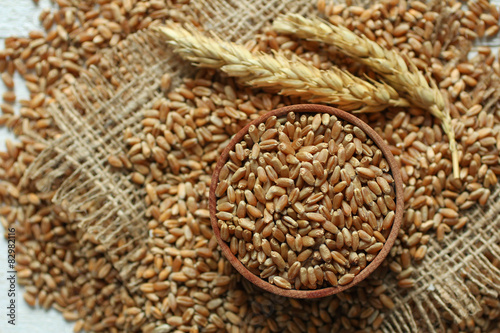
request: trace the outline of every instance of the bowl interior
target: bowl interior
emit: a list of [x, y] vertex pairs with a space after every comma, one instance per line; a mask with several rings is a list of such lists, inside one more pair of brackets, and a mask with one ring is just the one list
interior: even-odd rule
[[[332, 295], [347, 289], [357, 284], [363, 280], [375, 270], [387, 256], [397, 237], [402, 221], [404, 205], [403, 196], [403, 184], [399, 168], [395, 159], [386, 143], [372, 128], [355, 116], [344, 111], [329, 106], [310, 104], [300, 104], [281, 108], [271, 111], [256, 119], [243, 128], [234, 136], [221, 155], [212, 177], [209, 195], [209, 207], [211, 222], [214, 233], [224, 255], [238, 272], [255, 285], [264, 290], [278, 295], [296, 298], [318, 298]], [[251, 125], [258, 125], [273, 116], [280, 117], [290, 112], [301, 113], [327, 113], [335, 116], [349, 123], [357, 126], [365, 132], [368, 137], [372, 139], [382, 152], [389, 165], [395, 184], [396, 203], [395, 218], [389, 235], [383, 247], [377, 255], [349, 284], [310, 290], [283, 289], [268, 282], [249, 271], [231, 251], [228, 245], [221, 237], [216, 214], [216, 199], [215, 192], [219, 179], [220, 170], [228, 160], [229, 152], [234, 149], [235, 145], [241, 141]]]

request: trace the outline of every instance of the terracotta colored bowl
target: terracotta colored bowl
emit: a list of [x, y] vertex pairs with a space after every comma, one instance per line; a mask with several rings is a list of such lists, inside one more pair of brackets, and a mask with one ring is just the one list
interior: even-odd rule
[[[296, 298], [308, 299], [324, 297], [335, 294], [350, 288], [362, 281], [374, 271], [387, 256], [397, 237], [402, 221], [404, 205], [403, 194], [403, 184], [399, 168], [388, 146], [383, 140], [372, 128], [355, 116], [339, 109], [322, 105], [308, 104], [301, 104], [280, 108], [269, 112], [248, 124], [236, 134], [222, 153], [212, 177], [209, 198], [209, 208], [212, 227], [215, 235], [224, 255], [238, 272], [255, 285], [260, 288], [277, 295]], [[383, 247], [371, 263], [361, 270], [351, 283], [340, 286], [309, 290], [284, 289], [271, 284], [248, 270], [231, 251], [227, 243], [221, 239], [216, 212], [216, 200], [215, 191], [218, 181], [220, 170], [228, 160], [229, 152], [234, 149], [235, 145], [241, 141], [251, 125], [257, 125], [265, 121], [270, 117], [275, 116], [280, 117], [290, 112], [301, 113], [328, 113], [362, 129], [374, 142], [381, 150], [388, 163], [395, 182], [396, 206], [395, 217], [390, 234]]]

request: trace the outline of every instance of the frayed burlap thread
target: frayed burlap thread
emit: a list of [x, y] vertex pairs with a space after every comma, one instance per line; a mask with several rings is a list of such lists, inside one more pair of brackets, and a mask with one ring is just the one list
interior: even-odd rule
[[[128, 174], [113, 171], [107, 160], [107, 156], [126, 153], [127, 147], [123, 139], [123, 133], [127, 129], [136, 134], [140, 132], [143, 111], [149, 109], [156, 100], [164, 97], [160, 90], [161, 73], [170, 72], [174, 79], [172, 83], [178, 85], [182, 77], [193, 70], [168, 51], [164, 44], [152, 32], [141, 32], [131, 36], [116, 48], [104, 55], [107, 62], [116, 64], [110, 67], [110, 80], [104, 77], [96, 67], [90, 68], [71, 89], [75, 100], [70, 100], [60, 92], [56, 97], [57, 102], [50, 105], [49, 111], [63, 134], [46, 148], [31, 166], [23, 181], [39, 178], [43, 174], [43, 183], [37, 183], [40, 190], [49, 190], [54, 182], [62, 177], [63, 181], [58, 187], [53, 201], [68, 213], [80, 227], [90, 234], [107, 249], [108, 259], [119, 272], [123, 282], [133, 291], [135, 284], [134, 269], [139, 263], [132, 259], [136, 250], [142, 248], [147, 235], [144, 196], [145, 190], [131, 182]], [[119, 68], [127, 68], [126, 75]]]
[[[171, 73], [173, 87], [178, 86], [183, 78], [193, 73], [193, 68], [173, 55], [153, 32], [138, 32], [104, 55], [109, 64], [109, 73], [105, 75], [92, 67], [74, 84], [71, 99], [61, 93], [49, 109], [63, 135], [54, 141], [46, 142], [48, 146], [30, 167], [24, 179], [25, 183], [44, 174], [43, 181], [36, 183], [40, 190], [50, 190], [57, 184], [54, 203], [69, 213], [73, 221], [95, 237], [106, 248], [108, 259], [119, 272], [122, 282], [132, 294], [142, 280], [135, 276], [136, 261], [134, 255], [143, 248], [148, 236], [144, 188], [131, 182], [129, 174], [114, 171], [106, 162], [109, 155], [125, 154], [128, 148], [123, 139], [123, 130], [130, 128], [134, 136], [141, 132], [142, 113], [164, 96], [159, 86], [163, 73]], [[471, 221], [465, 230], [453, 231], [441, 242], [430, 239], [427, 256], [415, 269], [416, 286], [411, 289], [400, 289], [391, 273], [387, 278], [388, 291], [395, 303], [395, 309], [385, 312], [385, 319], [381, 328], [383, 332], [440, 332], [444, 330], [444, 319], [460, 322], [481, 312], [481, 305], [477, 300], [475, 292], [498, 298], [500, 291], [500, 271], [491, 264], [485, 253], [500, 257], [500, 192], [497, 187], [486, 208], [475, 207], [466, 213]], [[234, 0], [230, 1], [220, 0], [208, 1], [192, 0], [189, 8], [206, 29], [214, 32], [223, 39], [243, 43], [249, 40], [279, 14], [292, 12], [307, 16], [318, 14], [310, 0]], [[126, 68], [129, 74], [119, 71], [120, 67]]]
[[[397, 287], [390, 288], [390, 294], [396, 302], [396, 306], [393, 312], [389, 313], [383, 325], [384, 331], [389, 332], [407, 332], [416, 330], [432, 332], [443, 330], [442, 316], [445, 312], [456, 322], [475, 316], [482, 310], [481, 304], [477, 301], [476, 296], [467, 283], [473, 283], [482, 295], [496, 298], [500, 297], [500, 270], [493, 266], [485, 254], [489, 252], [495, 257], [500, 257], [500, 189], [497, 188], [486, 207], [476, 206], [467, 212], [470, 222], [464, 231], [451, 232], [441, 243], [432, 238], [427, 245], [429, 249], [422, 263], [417, 266], [416, 287], [405, 293]], [[403, 320], [406, 316], [400, 315], [409, 311], [413, 312], [413, 321]], [[417, 326], [411, 325], [416, 318], [420, 318]]]
[[[130, 36], [115, 48], [104, 54], [104, 62], [109, 64], [110, 73], [106, 78], [95, 66], [88, 69], [71, 88], [71, 100], [61, 93], [57, 94], [55, 103], [49, 105], [49, 111], [63, 134], [46, 148], [30, 167], [24, 178], [23, 183], [44, 175], [42, 182], [37, 183], [40, 190], [49, 190], [57, 180], [64, 179], [57, 189], [53, 201], [68, 213], [80, 227], [92, 235], [106, 248], [108, 259], [118, 271], [123, 283], [133, 292], [140, 281], [133, 273], [139, 262], [133, 259], [136, 252], [143, 250], [148, 235], [144, 189], [131, 182], [128, 174], [113, 172], [107, 161], [109, 155], [126, 154], [127, 148], [123, 138], [124, 129], [129, 129], [134, 135], [140, 133], [143, 111], [150, 109], [157, 99], [165, 97], [160, 90], [161, 76], [165, 73], [171, 74], [173, 87], [178, 85], [184, 77], [193, 72], [193, 68], [169, 51], [164, 42], [152, 31], [143, 31]], [[206, 28], [216, 30], [221, 37], [238, 42], [247, 40], [280, 13], [295, 12], [304, 14], [313, 12], [312, 2], [290, 0], [265, 4], [250, 5], [250, 1], [217, 1], [206, 3], [194, 1], [190, 9], [194, 15], [200, 16]]]

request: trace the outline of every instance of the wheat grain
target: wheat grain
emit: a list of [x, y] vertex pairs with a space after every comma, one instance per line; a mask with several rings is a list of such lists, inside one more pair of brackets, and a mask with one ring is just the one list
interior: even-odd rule
[[[205, 195], [203, 188], [211, 172], [195, 180], [191, 177], [202, 168], [190, 171], [191, 165], [204, 163], [203, 170], [213, 170], [211, 159], [218, 153], [214, 147], [222, 145], [236, 130], [260, 111], [268, 110], [289, 103], [289, 99], [245, 90], [235, 85], [233, 81], [219, 78], [212, 83], [213, 93], [209, 98], [196, 98], [190, 90], [211, 78], [201, 71], [196, 74], [197, 80], [186, 79], [182, 87], [168, 94], [169, 103], [154, 106], [155, 112], [145, 112], [146, 121], [142, 132], [133, 138], [137, 143], [143, 141], [155, 152], [146, 134], [156, 135], [156, 144], [171, 155], [170, 160], [176, 163], [176, 173], [165, 163], [143, 158], [144, 163], [150, 168], [147, 183], [154, 179], [178, 179], [178, 175], [191, 173], [186, 189], [178, 191], [190, 194], [188, 183], [192, 182], [198, 187], [194, 210], [189, 198], [179, 200], [171, 194], [177, 191], [177, 184], [159, 184], [155, 187], [163, 203], [158, 207], [146, 198], [147, 214], [152, 213], [147, 225], [152, 232], [152, 243], [150, 248], [141, 248], [134, 262], [145, 262], [140, 266], [141, 277], [147, 269], [153, 267], [160, 273], [151, 279], [164, 282], [153, 282], [155, 293], [143, 294], [139, 291], [131, 293], [125, 288], [109, 288], [109, 286], [127, 284], [128, 280], [117, 279], [116, 271], [112, 270], [105, 280], [95, 279], [96, 271], [89, 272], [88, 266], [92, 264], [92, 257], [102, 257], [106, 252], [91, 238], [76, 231], [70, 217], [59, 207], [52, 206], [50, 194], [37, 192], [35, 185], [46, 181], [43, 174], [34, 179], [29, 189], [18, 187], [18, 178], [46, 145], [21, 135], [22, 145], [13, 145], [14, 150], [10, 154], [0, 152], [1, 160], [0, 174], [2, 178], [0, 189], [3, 202], [0, 221], [5, 229], [17, 219], [16, 229], [19, 236], [16, 245], [20, 252], [16, 256], [19, 269], [32, 269], [32, 277], [19, 279], [19, 283], [27, 285], [28, 298], [31, 303], [38, 297], [38, 303], [45, 308], [53, 307], [62, 311], [77, 311], [81, 318], [75, 326], [75, 331], [108, 331], [139, 330], [150, 332], [156, 324], [155, 332], [172, 331], [172, 327], [164, 323], [169, 316], [181, 316], [183, 324], [177, 328], [182, 331], [199, 327], [209, 332], [222, 331], [278, 331], [305, 332], [309, 329], [320, 331], [361, 330], [376, 331], [375, 324], [379, 325], [382, 314], [380, 301], [371, 295], [379, 296], [388, 289], [392, 288], [385, 276], [375, 274], [362, 289], [367, 292], [345, 293], [337, 297], [317, 302], [300, 302], [293, 299], [276, 301], [269, 294], [253, 293], [228, 283], [230, 271], [210, 239], [212, 235], [206, 225], [208, 211], [202, 202]], [[451, 26], [446, 21], [439, 27], [444, 31], [430, 44], [430, 35], [422, 35], [424, 48], [431, 46], [428, 58], [423, 58], [425, 52], [415, 49], [415, 54], [424, 65], [428, 64], [423, 59], [434, 57], [433, 70], [442, 89], [443, 80], [449, 77], [467, 82], [464, 76], [456, 76], [453, 71], [455, 61], [465, 61], [461, 66], [465, 74], [475, 78], [470, 86], [458, 96], [451, 99], [462, 116], [467, 131], [456, 128], [464, 153], [460, 163], [463, 171], [469, 167], [468, 173], [461, 171], [460, 185], [447, 177], [449, 161], [442, 154], [448, 148], [439, 129], [417, 121], [423, 114], [414, 110], [401, 116], [397, 130], [385, 114], [376, 114], [367, 116], [368, 121], [381, 133], [385, 133], [385, 137], [398, 157], [408, 152], [413, 159], [400, 157], [405, 161], [420, 163], [402, 165], [405, 182], [417, 192], [423, 187], [433, 186], [432, 205], [428, 203], [417, 210], [407, 209], [405, 224], [407, 228], [402, 229], [401, 245], [396, 247], [399, 253], [410, 235], [417, 231], [429, 234], [421, 238], [420, 244], [409, 250], [418, 260], [422, 254], [424, 239], [437, 230], [438, 238], [443, 239], [444, 235], [461, 225], [460, 221], [451, 228], [437, 211], [444, 206], [443, 199], [455, 200], [455, 204], [461, 209], [472, 206], [476, 201], [468, 200], [469, 193], [478, 189], [478, 184], [488, 187], [497, 182], [496, 175], [500, 174], [497, 147], [481, 147], [478, 138], [484, 135], [498, 138], [498, 117], [492, 118], [486, 116], [491, 110], [488, 91], [493, 85], [484, 81], [480, 72], [500, 74], [498, 62], [490, 63], [491, 55], [479, 59], [485, 59], [484, 64], [478, 65], [478, 61], [466, 61], [467, 57], [457, 59], [453, 47], [463, 46], [461, 39], [467, 32], [461, 33], [455, 40], [448, 32]], [[65, 21], [65, 13], [75, 13], [79, 18], [85, 16], [85, 20], [64, 23], [71, 36], [79, 35], [63, 43], [56, 30], [47, 34], [47, 41], [36, 40], [25, 46], [26, 38], [6, 39], [7, 49], [0, 51], [0, 72], [8, 71], [12, 75], [12, 57], [31, 55], [26, 61], [29, 90], [35, 94], [46, 91], [54, 82], [65, 81], [55, 86], [62, 90], [70, 81], [74, 81], [74, 75], [64, 74], [64, 69], [58, 69], [47, 66], [46, 56], [66, 54], [68, 45], [83, 58], [77, 64], [98, 65], [101, 55], [97, 53], [88, 58], [89, 54], [82, 52], [81, 43], [87, 41], [93, 43], [96, 27], [103, 22], [114, 31], [112, 39], [123, 38], [132, 30], [145, 25], [141, 20], [161, 14], [167, 5], [169, 14], [178, 10], [162, 1], [102, 1], [95, 6], [87, 6], [88, 2], [56, 0], [63, 8], [58, 12], [43, 14], [46, 26]], [[399, 22], [396, 26], [405, 25], [403, 31], [409, 27], [407, 36], [393, 39], [393, 46], [400, 49], [410, 49], [405, 40], [413, 38], [418, 28], [431, 26], [440, 13], [426, 11], [424, 20], [406, 22], [403, 14], [408, 11], [395, 1], [384, 1], [374, 6], [383, 6], [381, 10], [374, 8], [372, 16], [366, 21], [361, 21], [342, 5], [327, 4], [325, 10], [330, 15], [335, 15], [349, 26], [366, 26], [361, 32], [389, 40], [390, 26], [383, 27], [386, 21]], [[181, 127], [192, 126], [193, 120], [197, 124], [196, 133], [202, 145], [208, 144], [201, 162], [178, 155], [181, 142], [172, 142], [173, 135], [170, 127], [164, 132], [156, 127], [165, 124], [168, 113], [173, 113], [186, 120]], [[482, 306], [484, 314], [476, 319], [470, 318], [460, 324], [451, 324], [454, 319], [443, 314], [445, 328], [454, 331], [495, 331], [488, 323], [499, 321], [498, 301], [488, 299], [472, 281], [466, 279], [464, 284]], [[192, 289], [195, 285], [210, 295], [214, 301], [197, 301], [192, 309], [178, 308], [176, 298], [180, 295], [195, 297]], [[197, 248], [198, 259], [185, 258], [185, 266], [179, 266], [183, 261], [176, 258], [183, 247], [192, 249], [203, 244], [214, 251], [214, 258], [203, 259]], [[208, 285], [207, 280], [192, 276], [192, 267], [199, 267], [200, 271], [217, 270], [226, 275], [218, 278], [218, 286]], [[26, 125], [18, 116], [9, 116], [14, 113], [11, 104], [5, 104], [0, 107], [9, 114], [1, 117], [1, 123], [14, 124], [19, 130], [21, 124]], [[470, 16], [464, 15], [474, 22], [486, 9], [483, 5], [487, 2], [480, 0], [463, 6], [474, 6]], [[290, 37], [268, 35], [268, 40], [250, 40], [264, 52], [268, 44], [282, 41]], [[306, 51], [300, 55], [309, 61], [312, 53], [315, 66], [327, 66], [328, 62], [324, 58], [316, 57], [324, 51], [319, 49], [312, 52]], [[175, 270], [190, 271], [185, 286], [169, 279], [173, 266]], [[51, 126], [48, 130], [38, 127], [39, 120], [29, 119], [33, 130], [44, 138], [52, 137], [51, 133], [56, 133]], [[50, 272], [58, 284], [56, 290], [48, 288], [41, 276], [41, 272]], [[130, 173], [134, 166], [124, 153], [118, 153], [118, 158], [124, 164], [124, 169], [112, 171]], [[232, 327], [226, 319], [226, 309], [241, 317], [241, 327]], [[178, 218], [171, 213], [177, 211], [181, 205], [186, 205], [195, 218]], [[406, 135], [418, 129], [418, 138], [409, 147], [401, 148]], [[29, 192], [37, 193], [43, 204], [35, 207], [26, 199]], [[403, 271], [397, 256], [389, 260], [391, 270], [398, 274]], [[452, 15], [453, 21], [464, 23], [463, 11], [456, 10]], [[493, 254], [486, 252], [488, 258], [496, 268], [500, 268], [500, 261]], [[324, 273], [333, 286], [338, 283], [335, 273], [328, 271]], [[485, 201], [490, 191], [474, 193], [475, 200]], [[480, 20], [476, 33], [481, 37], [488, 26]], [[85, 44], [90, 49], [101, 51], [107, 47], [107, 42], [92, 46]], [[325, 222], [325, 229], [335, 235], [338, 231], [331, 222]], [[164, 269], [158, 268], [156, 257], [165, 254]], [[240, 118], [236, 119], [226, 111], [230, 108], [239, 110]], [[361, 268], [366, 265], [366, 258], [362, 253], [357, 260]], [[426, 151], [414, 145], [419, 140], [427, 146]], [[119, 66], [113, 62], [109, 62], [102, 71]], [[23, 107], [30, 108], [29, 101], [18, 100]], [[41, 38], [42, 34], [30, 33], [30, 38]], [[165, 247], [167, 243], [179, 248], [175, 251]], [[481, 105], [481, 109], [471, 109], [472, 114], [467, 114], [473, 105]], [[228, 310], [234, 306], [233, 302], [241, 306], [239, 310]], [[485, 134], [485, 126], [497, 132]], [[422, 287], [422, 281], [415, 279], [415, 285]], [[163, 293], [162, 288], [171, 288], [172, 292]], [[179, 6], [186, 1], [177, 1], [172, 6]], [[296, 243], [302, 247], [302, 238], [298, 237]], [[219, 125], [216, 132], [206, 130]], [[227, 286], [222, 293], [220, 287], [224, 282]], [[305, 43], [297, 42], [299, 51]], [[492, 164], [483, 164], [482, 156], [488, 156], [484, 161]], [[160, 320], [156, 309], [160, 309], [162, 316]], [[50, 46], [36, 47], [41, 42]], [[62, 227], [67, 232], [63, 235], [59, 233]], [[159, 297], [160, 301], [152, 301], [155, 295]], [[402, 305], [398, 300], [395, 311]], [[237, 275], [231, 275], [231, 279], [238, 280]], [[407, 1], [413, 7], [416, 1]], [[52, 235], [50, 241], [43, 235]], [[414, 199], [410, 195], [408, 205]], [[426, 221], [418, 225], [418, 219]], [[206, 306], [210, 314], [202, 310]], [[233, 90], [232, 98], [227, 91]], [[27, 116], [33, 113], [23, 111]], [[114, 14], [110, 15], [110, 7]], [[132, 319], [137, 326], [132, 325]]]
[[[368, 66], [381, 76], [387, 83], [407, 97], [409, 101], [418, 106], [427, 110], [434, 116], [440, 120], [444, 131], [448, 137], [452, 157], [454, 177], [459, 178], [459, 162], [454, 130], [452, 126], [450, 114], [442, 95], [433, 79], [429, 77], [429, 83], [422, 72], [420, 72], [410, 59], [393, 50], [389, 50], [370, 40], [365, 36], [359, 36], [343, 26], [335, 26], [319, 19], [309, 19], [297, 14], [288, 14], [279, 17], [273, 22], [273, 27], [277, 32], [296, 35], [301, 38], [333, 45], [343, 53]], [[409, 27], [404, 27], [406, 32]]]
[[174, 46], [176, 51], [183, 57], [194, 63], [196, 66], [219, 69], [231, 76], [236, 77], [246, 84], [258, 88], [267, 88], [285, 95], [297, 96], [310, 102], [334, 104], [347, 111], [368, 112], [375, 112], [380, 111], [390, 106], [408, 106], [408, 102], [400, 97], [394, 89], [384, 83], [366, 81], [336, 67], [326, 71], [322, 71], [300, 60], [295, 56], [290, 59], [279, 53], [274, 53], [274, 57], [270, 55], [262, 53], [253, 54], [244, 47], [240, 45], [223, 41], [217, 38], [209, 38], [194, 30], [189, 30], [173, 25], [154, 27]]
[[[365, 254], [366, 261], [372, 261], [381, 250], [389, 234], [394, 218], [394, 211], [388, 211], [382, 196], [395, 197], [392, 176], [381, 171], [386, 162], [379, 149], [361, 129], [329, 115], [319, 114], [312, 115], [289, 113], [285, 116], [268, 118], [256, 139], [244, 140], [236, 144], [229, 154], [230, 158], [222, 169], [216, 189], [217, 203], [217, 217], [222, 239], [229, 244], [231, 251], [251, 272], [284, 289], [307, 289], [325, 287], [324, 283], [347, 285], [362, 269], [359, 265], [361, 252]], [[229, 190], [234, 188], [244, 192], [240, 199], [229, 199]], [[365, 160], [365, 167], [355, 168], [350, 164], [360, 160]], [[335, 272], [326, 273], [328, 264], [336, 265]], [[358, 203], [353, 199], [356, 190], [361, 196]], [[421, 238], [413, 237], [410, 245], [416, 245]], [[361, 147], [357, 152], [353, 140], [358, 140]], [[255, 178], [255, 185], [249, 187], [249, 178]], [[248, 131], [254, 135], [257, 127], [253, 126]], [[354, 223], [355, 218], [369, 223]], [[263, 150], [263, 141], [271, 148]], [[295, 148], [293, 144], [299, 141], [304, 142]], [[374, 179], [383, 184], [384, 192]], [[375, 200], [381, 201], [384, 205], [375, 204]], [[378, 158], [369, 157], [376, 154]], [[382, 219], [388, 220], [384, 225]]]

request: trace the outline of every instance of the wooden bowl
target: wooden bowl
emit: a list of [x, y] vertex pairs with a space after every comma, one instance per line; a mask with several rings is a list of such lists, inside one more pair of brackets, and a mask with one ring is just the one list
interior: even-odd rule
[[[397, 237], [402, 221], [404, 205], [402, 177], [398, 166], [388, 146], [383, 140], [372, 128], [355, 116], [339, 109], [322, 105], [308, 104], [300, 104], [280, 108], [269, 112], [248, 124], [235, 135], [223, 152], [217, 164], [212, 177], [209, 195], [209, 207], [211, 222], [214, 233], [224, 255], [238, 272], [257, 287], [277, 295], [295, 298], [308, 299], [319, 298], [335, 294], [350, 288], [362, 281], [374, 271], [387, 256]], [[361, 270], [351, 283], [340, 286], [309, 290], [284, 289], [271, 284], [248, 270], [231, 251], [227, 243], [221, 239], [216, 212], [216, 201], [215, 190], [217, 186], [220, 171], [227, 161], [230, 151], [234, 149], [235, 145], [241, 141], [251, 125], [257, 126], [273, 116], [280, 117], [290, 112], [301, 113], [328, 113], [362, 129], [374, 142], [380, 149], [388, 163], [395, 182], [396, 206], [395, 217], [390, 234], [383, 247], [371, 263]]]

